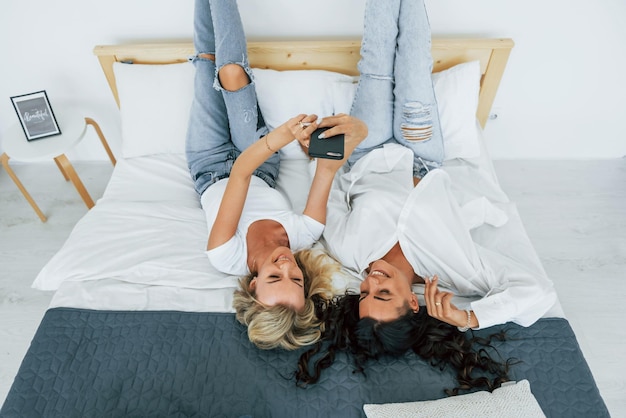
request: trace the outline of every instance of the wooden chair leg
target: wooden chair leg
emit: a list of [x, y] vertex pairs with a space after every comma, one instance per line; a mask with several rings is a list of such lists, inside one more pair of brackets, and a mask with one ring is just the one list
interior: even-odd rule
[[61, 172], [66, 181], [69, 181], [70, 179], [68, 175], [65, 171], [63, 167], [59, 164], [59, 163], [56, 159], [54, 160], [58, 168]]
[[89, 210], [95, 205], [93, 201], [73, 167], [65, 155], [61, 154], [60, 156], [54, 158], [57, 163], [68, 176], [74, 185]]
[[34, 200], [25, 188], [12, 169], [8, 163], [9, 159], [8, 155], [4, 152], [0, 157], [2, 165], [13, 181], [26, 199], [39, 217], [42, 222], [46, 222], [47, 219]]
[[88, 125], [92, 125], [100, 139], [101, 142], [114, 167], [116, 164], [116, 160], [101, 129], [95, 120], [91, 119], [93, 118], [86, 117], [85, 120]]

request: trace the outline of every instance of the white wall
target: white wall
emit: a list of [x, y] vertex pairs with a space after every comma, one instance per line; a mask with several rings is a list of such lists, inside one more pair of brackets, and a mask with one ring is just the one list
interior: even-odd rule
[[[611, 158], [626, 156], [626, 85], [622, 71], [626, 66], [626, 26], [620, 24], [626, 17], [626, 3], [622, 0], [600, 0], [593, 2], [578, 0], [472, 0], [427, 0], [433, 36], [512, 37], [516, 44], [494, 105], [499, 117], [488, 124], [486, 131], [488, 149], [495, 159], [539, 158], [548, 159]], [[45, 89], [54, 108], [66, 103], [83, 105], [86, 114], [99, 122], [114, 151], [119, 150], [119, 123], [114, 102], [92, 49], [94, 45], [151, 40], [190, 39], [192, 34], [193, 0], [111, 0], [99, 2], [84, 0], [60, 0], [55, 2], [40, 0], [3, 0], [0, 15], [0, 50], [2, 74], [0, 78], [0, 133], [17, 120], [8, 97]], [[365, 0], [239, 0], [240, 9], [249, 40], [291, 38], [355, 38], [362, 34], [362, 16]], [[69, 157], [75, 159], [96, 160], [107, 159], [91, 130], [88, 137]]]

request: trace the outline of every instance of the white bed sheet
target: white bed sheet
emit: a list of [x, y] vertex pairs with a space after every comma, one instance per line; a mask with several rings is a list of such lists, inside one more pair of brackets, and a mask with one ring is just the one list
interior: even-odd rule
[[[65, 244], [39, 274], [33, 286], [41, 289], [56, 290], [49, 307], [69, 307], [104, 310], [169, 310], [219, 312], [232, 312], [231, 301], [238, 278], [220, 273], [211, 266], [204, 252], [208, 231], [203, 212], [189, 176], [184, 155], [170, 154], [140, 157], [119, 161], [103, 196], [91, 210], [77, 224]], [[445, 162], [444, 168], [452, 177], [455, 195], [461, 204], [483, 195], [507, 214], [509, 220], [505, 226], [498, 228], [476, 228], [473, 233], [481, 234], [493, 243], [493, 250], [508, 253], [514, 252], [539, 274], [545, 274], [514, 205], [500, 187], [492, 164], [481, 137], [481, 156], [466, 160], [456, 159]], [[295, 210], [302, 210], [306, 201], [312, 163], [292, 152], [290, 158], [282, 161], [278, 188], [288, 195]], [[343, 293], [346, 288], [358, 289], [359, 280], [344, 270], [333, 282], [337, 293]], [[545, 317], [564, 317], [558, 301]], [[423, 289], [417, 285], [415, 289], [419, 294]]]
[[[225, 275], [217, 271], [210, 263], [204, 251], [208, 235], [205, 217], [190, 178], [184, 154], [161, 154], [119, 160], [104, 193], [95, 206], [76, 225], [61, 249], [43, 268], [32, 286], [44, 290], [56, 290], [49, 307], [69, 307], [104, 310], [171, 310], [221, 312], [232, 312], [232, 295], [239, 277]], [[295, 210], [304, 210], [310, 178], [311, 162], [289, 146], [287, 158], [281, 164], [278, 186], [289, 198]], [[337, 277], [338, 292], [357, 283], [353, 277], [344, 274]]]

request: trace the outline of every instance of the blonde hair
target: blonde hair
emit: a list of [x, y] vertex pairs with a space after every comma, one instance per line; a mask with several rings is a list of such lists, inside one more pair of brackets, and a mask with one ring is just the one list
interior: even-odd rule
[[293, 350], [317, 342], [321, 336], [323, 324], [316, 314], [316, 305], [331, 299], [333, 295], [331, 282], [333, 274], [339, 270], [339, 265], [321, 250], [304, 250], [294, 254], [297, 263], [304, 275], [305, 307], [297, 313], [293, 308], [281, 305], [269, 306], [264, 305], [256, 299], [254, 292], [250, 288], [250, 282], [255, 277], [254, 273], [240, 279], [240, 288], [234, 292], [233, 305], [236, 311], [236, 317], [239, 322], [247, 326], [249, 340], [261, 349], [271, 349], [279, 347], [288, 350]]

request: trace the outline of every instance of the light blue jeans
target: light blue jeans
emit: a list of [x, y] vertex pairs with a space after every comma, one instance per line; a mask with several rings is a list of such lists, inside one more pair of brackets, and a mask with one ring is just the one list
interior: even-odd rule
[[[430, 28], [423, 0], [367, 0], [359, 70], [361, 75], [350, 114], [362, 120], [368, 125], [369, 134], [347, 161], [350, 166], [368, 152], [390, 142], [399, 143], [412, 149], [415, 155], [414, 174], [420, 178], [428, 169], [440, 166], [443, 159], [443, 142], [430, 73], [432, 68]], [[187, 161], [196, 190], [200, 194], [213, 183], [229, 175], [234, 161], [243, 150], [268, 132], [258, 105], [252, 73], [248, 61], [245, 35], [235, 0], [196, 0], [194, 16], [194, 43], [196, 54], [192, 59], [196, 68], [194, 100], [192, 104], [186, 144]], [[228, 91], [222, 88], [217, 77], [217, 72], [224, 64], [235, 63], [243, 67], [252, 82], [238, 91]], [[279, 154], [276, 153], [254, 172], [274, 188], [279, 170]], [[215, 54], [215, 61], [201, 57], [200, 54]]]
[[[212, 184], [221, 179], [229, 176], [234, 161], [243, 150], [268, 132], [259, 108], [252, 74], [248, 61], [246, 40], [236, 0], [196, 0], [194, 14], [194, 39], [195, 55], [191, 59], [196, 69], [194, 83], [194, 98], [192, 103], [186, 141], [186, 157], [196, 191], [201, 194]], [[240, 65], [246, 72], [251, 80], [250, 84], [236, 91], [230, 91], [223, 89], [217, 76], [219, 69], [225, 65], [234, 63]], [[279, 168], [279, 154], [277, 152], [253, 173], [268, 183], [271, 187], [275, 187]], [[215, 62], [199, 55], [210, 54], [215, 55]]]
[[430, 26], [423, 0], [367, 0], [364, 21], [364, 33], [361, 48], [361, 59], [358, 65], [360, 77], [351, 111], [352, 115], [364, 121], [368, 126], [368, 136], [353, 153], [347, 162], [351, 166], [368, 152], [387, 143], [398, 143], [412, 149], [414, 153], [414, 175], [421, 177], [430, 169], [440, 166], [445, 155], [436, 100], [431, 79], [432, 66]]

